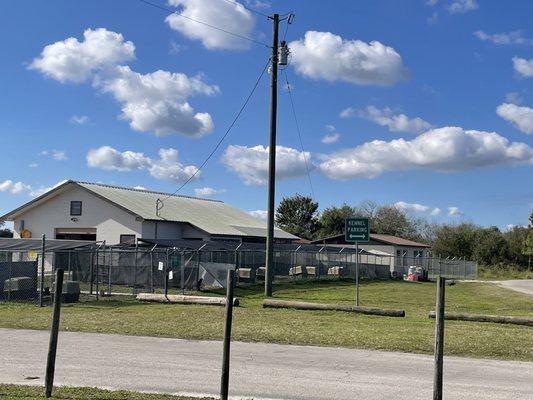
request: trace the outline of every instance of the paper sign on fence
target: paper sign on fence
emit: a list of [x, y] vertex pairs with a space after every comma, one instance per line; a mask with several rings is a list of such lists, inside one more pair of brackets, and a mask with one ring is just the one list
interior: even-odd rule
[[169, 280], [172, 280], [173, 278], [173, 271], [171, 271], [173, 270], [169, 271]]
[[164, 265], [162, 261], [161, 260], [158, 264], [158, 269], [159, 271], [163, 271], [164, 267]]

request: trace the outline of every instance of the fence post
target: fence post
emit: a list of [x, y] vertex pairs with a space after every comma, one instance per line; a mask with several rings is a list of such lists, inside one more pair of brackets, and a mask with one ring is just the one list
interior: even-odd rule
[[228, 398], [230, 363], [230, 350], [231, 336], [232, 322], [233, 302], [235, 271], [231, 269], [228, 269], [227, 274], [227, 291], [226, 302], [225, 325], [224, 331], [223, 352], [221, 383], [221, 400], [227, 400]]
[[96, 253], [96, 299], [98, 302], [99, 298], [99, 251], [97, 248]]
[[113, 254], [113, 250], [111, 246], [109, 253], [109, 257], [108, 276], [108, 295], [111, 296], [112, 290], [112, 274]]
[[437, 282], [436, 316], [435, 342], [434, 357], [434, 377], [433, 396], [433, 400], [442, 400], [443, 390], [443, 361], [444, 339], [444, 321], [445, 299], [445, 279], [439, 275]]
[[180, 283], [182, 295], [186, 294], [185, 293], [185, 286], [184, 282], [185, 276], [185, 271], [184, 258], [185, 260], [184, 254], [185, 253], [181, 252], [180, 257], [180, 267], [181, 265], [180, 272]]
[[166, 252], [166, 261], [164, 271], [165, 278], [164, 283], [164, 290], [165, 298], [168, 294], [168, 280], [169, 262], [169, 250], [167, 247]]
[[44, 289], [45, 267], [45, 256], [46, 238], [44, 233], [42, 236], [41, 260], [41, 269], [40, 273], [41, 277], [40, 287], [39, 302], [39, 306], [43, 308], [43, 295]]
[[59, 325], [60, 321], [60, 313], [62, 290], [63, 286], [64, 270], [59, 267], [56, 271], [55, 287], [53, 305], [52, 325], [51, 330], [47, 361], [45, 377], [45, 397], [47, 398], [51, 397], [53, 385], [54, 377], [57, 346]]

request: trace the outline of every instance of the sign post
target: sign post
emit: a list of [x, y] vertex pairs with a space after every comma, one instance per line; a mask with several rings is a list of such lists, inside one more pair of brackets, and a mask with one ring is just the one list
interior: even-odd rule
[[359, 242], [368, 242], [370, 239], [370, 224], [368, 218], [356, 217], [348, 217], [345, 221], [345, 242], [354, 242], [356, 251], [356, 306], [359, 306], [359, 245], [358, 247]]

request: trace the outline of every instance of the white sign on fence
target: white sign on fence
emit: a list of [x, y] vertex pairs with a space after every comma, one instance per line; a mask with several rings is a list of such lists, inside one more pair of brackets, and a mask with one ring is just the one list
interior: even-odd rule
[[169, 272], [169, 280], [172, 280], [173, 278], [173, 272], [171, 269]]
[[158, 269], [159, 271], [163, 271], [164, 267], [164, 265], [162, 261], [161, 260], [158, 264]]

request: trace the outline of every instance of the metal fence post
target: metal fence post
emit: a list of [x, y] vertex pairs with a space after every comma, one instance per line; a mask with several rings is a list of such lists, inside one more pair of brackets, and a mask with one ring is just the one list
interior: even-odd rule
[[235, 279], [235, 271], [231, 269], [228, 269], [227, 274], [227, 291], [226, 302], [225, 325], [224, 331], [223, 352], [221, 383], [221, 400], [227, 400], [228, 398], [229, 383], [230, 363], [230, 351], [231, 335], [232, 323], [233, 303], [233, 299]]
[[434, 377], [433, 396], [433, 400], [442, 400], [443, 392], [443, 361], [444, 339], [445, 295], [445, 278], [439, 276], [437, 280], [436, 318], [435, 340], [434, 359]]
[[168, 294], [168, 280], [169, 262], [169, 250], [167, 247], [166, 252], [166, 262], [164, 270], [165, 279], [164, 282], [164, 293], [166, 297]]
[[44, 234], [43, 233], [42, 238], [41, 260], [41, 280], [40, 285], [39, 302], [39, 306], [43, 308], [43, 298], [44, 288], [45, 266], [45, 258], [46, 238]]
[[60, 313], [62, 290], [63, 286], [64, 270], [59, 267], [56, 271], [55, 288], [53, 306], [52, 325], [47, 360], [45, 379], [45, 397], [47, 398], [51, 397], [53, 385], [54, 377], [57, 346], [59, 325], [60, 321]]
[[99, 300], [99, 251], [97, 248], [96, 253], [96, 300]]
[[186, 294], [185, 293], [185, 283], [184, 285], [185, 275], [184, 254], [182, 251], [180, 254], [180, 267], [181, 265], [180, 272], [180, 283], [182, 295]]

